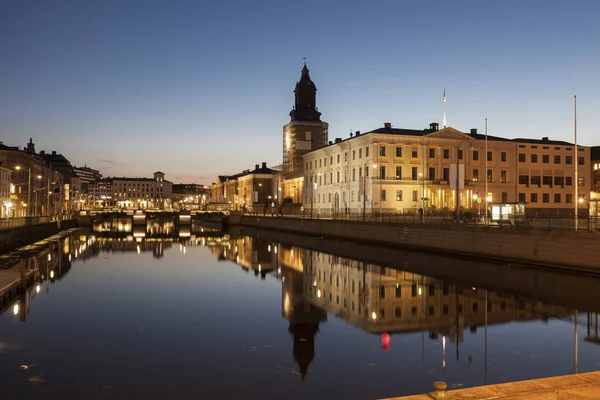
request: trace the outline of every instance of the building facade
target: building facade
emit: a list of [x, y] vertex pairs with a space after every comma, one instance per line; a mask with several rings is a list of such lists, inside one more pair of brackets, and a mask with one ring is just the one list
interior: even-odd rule
[[11, 178], [11, 170], [2, 166], [2, 163], [0, 163], [0, 218], [7, 218], [11, 216], [12, 203], [10, 198]]
[[262, 165], [256, 164], [254, 170], [245, 170], [238, 174], [227, 176], [218, 176], [217, 181], [210, 186], [210, 200], [214, 203], [229, 203], [230, 209], [249, 212], [257, 212], [269, 206], [273, 208], [278, 206], [274, 188], [276, 181], [276, 171], [268, 167], [266, 162], [262, 162]]
[[209, 202], [209, 188], [203, 185], [197, 184], [172, 184], [172, 201], [174, 209], [180, 209], [197, 210], [202, 209], [203, 205]]
[[64, 194], [62, 190], [64, 183], [62, 174], [50, 168], [46, 162], [35, 150], [35, 146], [31, 138], [23, 149], [15, 146], [6, 146], [0, 143], [0, 163], [11, 171], [10, 201], [11, 205], [9, 213], [11, 217], [42, 216], [54, 216], [59, 215], [65, 211], [62, 206], [64, 199]]
[[159, 171], [153, 174], [154, 178], [132, 178], [122, 177], [106, 178], [96, 181], [89, 185], [89, 201], [92, 209], [114, 208], [121, 209], [143, 209], [170, 210], [172, 205], [172, 182], [165, 180], [165, 174]]
[[[479, 134], [476, 129], [464, 133], [450, 127], [439, 130], [437, 123], [431, 123], [429, 129], [415, 130], [393, 128], [389, 122], [384, 127], [363, 134], [357, 132], [344, 140], [338, 138], [327, 146], [304, 155], [304, 193], [302, 201], [305, 209], [318, 214], [356, 213], [360, 214], [403, 213], [444, 210], [450, 212], [460, 209], [484, 214], [489, 205], [496, 203], [525, 203], [529, 216], [573, 215], [575, 203], [573, 199], [574, 146], [567, 142], [527, 139], [509, 139]], [[590, 153], [588, 147], [579, 146], [579, 197], [586, 200], [590, 194]], [[586, 206], [581, 204], [580, 216], [585, 214]]]

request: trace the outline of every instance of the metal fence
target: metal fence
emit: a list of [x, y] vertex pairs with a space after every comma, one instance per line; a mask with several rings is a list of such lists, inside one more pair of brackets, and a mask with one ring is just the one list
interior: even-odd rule
[[59, 220], [70, 219], [70, 216], [39, 216], [35, 217], [24, 217], [16, 218], [0, 219], [0, 230], [4, 230], [26, 226], [41, 224], [55, 221]]
[[[314, 211], [311, 215], [310, 211], [296, 214], [257, 213], [260, 216], [310, 219], [360, 221], [368, 223], [386, 223], [410, 225], [448, 226], [471, 227], [480, 227], [524, 229], [557, 230], [575, 230], [576, 220], [572, 217], [514, 217], [501, 221], [487, 220], [483, 217], [470, 213], [462, 213], [459, 221], [453, 212], [437, 212], [421, 214], [422, 213], [381, 213], [365, 214], [353, 212], [341, 213], [318, 213]], [[600, 218], [578, 218], [577, 223], [577, 231], [591, 231], [596, 232], [600, 231]]]

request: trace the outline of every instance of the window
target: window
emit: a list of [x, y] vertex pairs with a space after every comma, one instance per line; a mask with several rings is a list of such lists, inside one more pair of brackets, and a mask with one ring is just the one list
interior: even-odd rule
[[478, 150], [477, 152], [476, 150], [472, 152], [472, 157], [474, 161], [477, 161], [478, 159]]
[[530, 158], [531, 163], [537, 163], [538, 159], [538, 158], [537, 154], [532, 154], [531, 153]]
[[543, 185], [547, 185], [551, 187], [552, 187], [552, 176], [543, 176], [542, 179], [542, 183]]
[[449, 168], [443, 168], [443, 181], [449, 181]]
[[418, 149], [416, 148], [412, 148], [412, 158], [418, 158]]
[[402, 190], [397, 190], [396, 193], [396, 201], [402, 201]]
[[543, 203], [549, 203], [549, 195], [548, 193], [545, 193], [542, 195]]
[[385, 201], [386, 199], [386, 190], [381, 190], [381, 201]]
[[417, 180], [418, 178], [418, 167], [412, 167], [412, 172], [411, 179], [413, 180]]
[[379, 289], [380, 295], [380, 299], [385, 299], [385, 286], [380, 286], [380, 291]]
[[397, 284], [396, 288], [395, 289], [395, 297], [397, 298], [401, 298], [401, 287]]
[[573, 201], [573, 195], [571, 194], [566, 194], [566, 197], [565, 202], [568, 203], [572, 203]]
[[401, 180], [402, 178], [402, 167], [400, 166], [396, 166], [396, 178], [397, 180]]
[[537, 193], [531, 193], [531, 195], [530, 199], [531, 203], [537, 203], [538, 199], [538, 197]]
[[400, 307], [396, 307], [395, 310], [395, 317], [397, 318], [401, 318], [401, 309]]
[[488, 151], [487, 154], [487, 161], [492, 161], [493, 159], [493, 155], [492, 151]]
[[526, 160], [526, 155], [522, 153], [519, 153], [518, 158], [519, 162], [525, 162]]
[[501, 152], [501, 162], [506, 162], [507, 158], [507, 153], [505, 152]]
[[[412, 297], [416, 297], [417, 295], [417, 286], [416, 284], [412, 284], [411, 289], [411, 295]], [[416, 311], [416, 308], [415, 309]]]
[[340, 181], [340, 171], [337, 171], [337, 182], [339, 185]]
[[358, 175], [360, 179], [362, 176], [362, 167], [359, 167], [359, 175]]
[[569, 164], [568, 165], [572, 164], [572, 156], [565, 156], [565, 164]]
[[369, 147], [366, 147], [365, 150], [365, 157], [369, 157]]
[[430, 148], [429, 151], [429, 158], [435, 158], [435, 150], [434, 148]]
[[444, 149], [443, 152], [443, 158], [445, 159], [449, 159], [449, 149]]
[[380, 173], [379, 178], [381, 179], [385, 179], [386, 177], [386, 169], [385, 165], [381, 165], [380, 168]]
[[519, 193], [519, 202], [524, 202], [522, 203], [526, 202], [526, 194], [524, 193]]
[[473, 169], [472, 174], [473, 178], [471, 179], [475, 182], [478, 182], [479, 180], [479, 172], [478, 174], [479, 170], [477, 169]]
[[380, 145], [380, 156], [386, 156], [386, 146], [384, 145]]
[[541, 184], [541, 177], [539, 176], [531, 176], [531, 184], [533, 185], [537, 185], [539, 188]]
[[435, 180], [435, 169], [434, 167], [430, 167], [429, 169], [429, 173], [428, 178], [430, 180]]
[[352, 170], [352, 181], [355, 181], [356, 179], [356, 170], [354, 167]]
[[567, 186], [572, 186], [572, 177], [565, 177], [566, 183], [565, 181], [566, 185]]
[[501, 183], [506, 183], [507, 181], [507, 171], [505, 170], [501, 170]]
[[417, 190], [413, 190], [412, 195], [413, 202], [414, 201], [418, 201], [418, 192]]
[[435, 296], [435, 286], [432, 284], [431, 283], [428, 287], [428, 296]]
[[492, 182], [492, 170], [488, 169], [487, 172], [487, 182]]
[[344, 153], [344, 161], [347, 162], [348, 160], [348, 153], [346, 153], [348, 152]]
[[561, 194], [557, 194], [559, 193], [555, 194], [554, 195], [554, 203], [561, 203]]
[[561, 156], [559, 155], [555, 155], [554, 158], [554, 164], [561, 164]]
[[435, 311], [434, 310], [434, 306], [429, 306], [428, 309], [429, 316], [433, 316]]
[[545, 163], [549, 163], [549, 155], [543, 155], [542, 158], [542, 162]]
[[359, 149], [359, 159], [362, 158], [362, 149]]
[[578, 164], [580, 165], [584, 165], [584, 157], [580, 156], [578, 158]]
[[319, 159], [319, 167], [322, 167], [322, 161], [323, 160]]
[[331, 156], [330, 159], [330, 165], [333, 165], [333, 156]]
[[364, 169], [365, 177], [367, 177], [369, 176], [369, 170], [368, 166], [365, 166], [365, 171]]
[[396, 146], [396, 157], [402, 157], [402, 147], [400, 146]]
[[564, 187], [564, 177], [556, 176], [554, 178], [554, 185]]
[[352, 152], [352, 160], [355, 160], [356, 156], [356, 152], [354, 149]]
[[458, 151], [458, 159], [461, 160], [463, 159], [463, 151], [464, 150], [460, 149]]

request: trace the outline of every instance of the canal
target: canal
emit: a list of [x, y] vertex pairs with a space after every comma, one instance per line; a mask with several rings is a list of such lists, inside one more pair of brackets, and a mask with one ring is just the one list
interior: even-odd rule
[[598, 329], [599, 296], [597, 278], [527, 269], [523, 267], [413, 253], [314, 238], [253, 231], [223, 233], [204, 229], [182, 236], [162, 230], [148, 234], [79, 232], [15, 264], [34, 273], [33, 283], [22, 293], [3, 300], [0, 318], [0, 373], [2, 377], [2, 398], [85, 399], [123, 398], [166, 399], [258, 398], [263, 399], [371, 399], [430, 392], [433, 381], [445, 381], [450, 389], [589, 371], [600, 369], [600, 339]]

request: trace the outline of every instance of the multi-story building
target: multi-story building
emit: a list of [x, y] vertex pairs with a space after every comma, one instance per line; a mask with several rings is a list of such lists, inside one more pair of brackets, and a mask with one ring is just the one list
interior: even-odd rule
[[62, 213], [61, 205], [64, 199], [62, 174], [57, 171], [51, 169], [43, 158], [35, 152], [35, 146], [31, 138], [24, 149], [14, 146], [6, 146], [0, 143], [0, 161], [4, 166], [12, 171], [11, 178], [11, 216], [17, 217], [34, 216], [53, 216]]
[[172, 184], [172, 201], [174, 209], [183, 209], [198, 210], [209, 201], [209, 188], [200, 184]]
[[[304, 155], [304, 189], [303, 204], [305, 208], [321, 214], [342, 213], [398, 213], [415, 212], [419, 210], [449, 210], [466, 209], [483, 213], [493, 203], [525, 203], [529, 215], [572, 215], [575, 204], [573, 200], [574, 146], [567, 142], [527, 139], [509, 139], [479, 134], [474, 128], [467, 134], [450, 127], [439, 130], [437, 123], [431, 123], [429, 129], [415, 130], [393, 128], [389, 122], [384, 127], [362, 134], [358, 132], [344, 140], [338, 138], [327, 146]], [[582, 199], [589, 198], [590, 181], [589, 174], [590, 156], [589, 147], [579, 146], [579, 194]], [[585, 214], [585, 206], [581, 204], [580, 216]]]
[[12, 203], [10, 198], [11, 176], [11, 170], [3, 166], [2, 162], [0, 162], [0, 218], [7, 218], [11, 216]]
[[600, 199], [600, 146], [594, 146], [590, 148], [591, 165], [592, 169], [591, 173], [592, 175], [592, 199], [596, 200]]
[[[74, 169], [70, 162], [61, 154], [57, 154], [56, 150], [49, 153], [40, 150], [39, 157], [43, 159], [51, 170], [56, 171], [62, 175], [63, 179], [63, 183], [60, 187], [55, 178], [51, 180], [50, 190], [51, 194], [53, 207], [58, 210], [53, 211], [61, 213], [61, 209], [65, 212], [71, 212], [82, 209], [86, 200], [83, 193], [81, 180], [77, 174], [75, 174]], [[63, 204], [60, 203], [62, 198]]]
[[[270, 206], [274, 208], [277, 206], [277, 198], [274, 194], [275, 170], [268, 168], [265, 161], [262, 165], [256, 164], [254, 170], [245, 170], [240, 173], [229, 176], [219, 176], [217, 181], [210, 186], [210, 196], [211, 202], [220, 203], [229, 203], [232, 210], [240, 210], [256, 212]], [[277, 208], [273, 211], [277, 212]]]
[[115, 177], [104, 178], [89, 185], [89, 201], [94, 209], [112, 207], [123, 209], [161, 209], [159, 210], [171, 209], [172, 199], [172, 182], [168, 181], [164, 179], [165, 174], [159, 171], [153, 174], [155, 178], [137, 178]]

